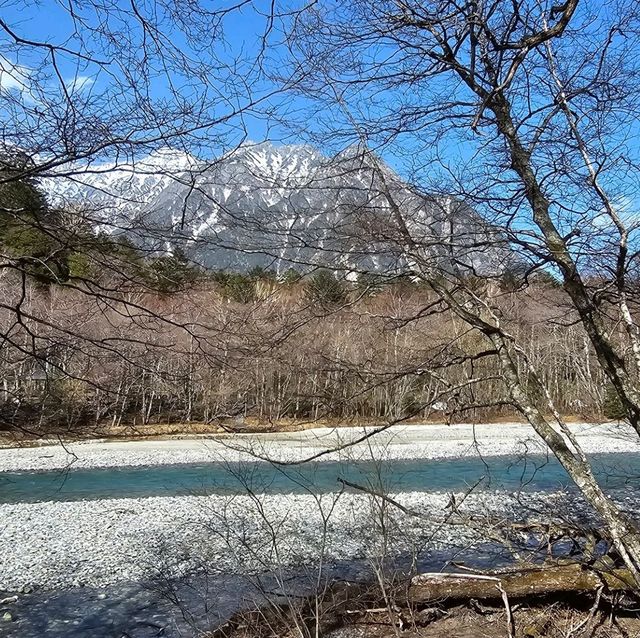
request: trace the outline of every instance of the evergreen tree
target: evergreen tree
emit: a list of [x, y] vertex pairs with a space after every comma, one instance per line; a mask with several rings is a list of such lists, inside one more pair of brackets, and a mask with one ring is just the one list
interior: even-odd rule
[[625, 420], [628, 416], [620, 399], [620, 398], [613, 385], [608, 384], [606, 388], [603, 403], [603, 412], [605, 417], [612, 420]]
[[198, 271], [189, 261], [181, 250], [177, 247], [172, 254], [151, 259], [147, 265], [146, 270], [146, 275], [147, 283], [155, 290], [163, 294], [167, 294], [179, 291], [194, 283], [198, 277]]
[[255, 266], [249, 270], [247, 274], [249, 278], [255, 281], [276, 281], [276, 274], [271, 270], [265, 268], [261, 266]]
[[346, 287], [343, 281], [339, 280], [332, 271], [324, 270], [319, 270], [307, 281], [306, 288], [306, 295], [310, 302], [320, 305], [324, 309], [331, 309], [346, 303], [348, 297]]
[[384, 280], [382, 276], [371, 273], [363, 273], [358, 276], [357, 282], [357, 286], [359, 293], [369, 296], [373, 296], [379, 293], [382, 289], [384, 284]]
[[26, 176], [29, 168], [28, 159], [17, 154], [5, 155], [0, 160], [0, 243], [19, 269], [45, 284], [57, 281], [65, 281], [69, 275], [69, 266], [67, 262], [69, 251], [61, 225], [59, 212], [49, 207], [44, 195], [35, 181]]
[[224, 271], [217, 271], [212, 276], [213, 281], [217, 284], [219, 291], [223, 298], [239, 303], [250, 303], [256, 300], [256, 282], [255, 278], [247, 274]]
[[287, 271], [280, 276], [280, 280], [283, 285], [287, 286], [291, 286], [299, 282], [302, 277], [300, 273], [293, 268], [289, 268]]

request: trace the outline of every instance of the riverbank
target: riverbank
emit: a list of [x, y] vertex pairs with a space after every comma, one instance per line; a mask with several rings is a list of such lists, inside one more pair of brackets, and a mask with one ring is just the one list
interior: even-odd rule
[[[258, 457], [283, 462], [296, 462], [319, 456], [325, 460], [340, 460], [378, 458], [394, 459], [421, 458], [429, 459], [462, 457], [481, 454], [487, 456], [546, 453], [545, 447], [530, 426], [520, 423], [502, 423], [498, 424], [409, 425], [394, 426], [372, 436], [374, 428], [349, 427], [339, 428], [317, 428], [294, 432], [185, 437], [155, 440], [109, 441], [102, 440], [75, 442], [45, 441], [37, 447], [6, 447], [0, 449], [0, 471], [33, 471], [72, 468], [111, 467], [254, 460]], [[640, 452], [640, 440], [630, 426], [614, 423], [598, 424], [576, 423], [570, 426], [586, 453]]]
[[[390, 555], [407, 555], [453, 547], [473, 547], [490, 542], [492, 531], [487, 523], [473, 528], [447, 523], [451, 498], [449, 493], [401, 493], [392, 497], [403, 506], [422, 514], [419, 518], [392, 506], [386, 511], [383, 534], [379, 506], [367, 494], [335, 493], [322, 495], [212, 496], [162, 497], [0, 505], [0, 590], [51, 589], [84, 586], [105, 586], [124, 581], [144, 581], [159, 575], [166, 579], [180, 577], [204, 566], [213, 574], [262, 572], [281, 566], [316, 564], [322, 555], [326, 562], [379, 559], [385, 545], [391, 547]], [[581, 506], [568, 494], [486, 492], [469, 495], [461, 510], [482, 520], [488, 515], [517, 520], [533, 517], [537, 511], [558, 512]], [[459, 503], [463, 494], [456, 494]]]
[[[381, 501], [364, 494], [333, 492], [325, 494], [201, 495], [6, 504], [0, 505], [0, 591], [41, 601], [44, 617], [49, 614], [48, 598], [59, 600], [62, 592], [89, 592], [90, 603], [104, 616], [104, 605], [114, 610], [123, 604], [117, 588], [129, 591], [147, 587], [159, 577], [165, 582], [189, 582], [189, 576], [219, 578], [272, 571], [277, 566], [314, 570], [321, 556], [326, 564], [380, 561], [381, 555], [429, 557], [433, 552], [450, 552], [454, 547], [473, 552], [494, 540], [490, 519], [522, 520], [574, 512], [579, 517], [588, 510], [575, 494], [540, 492], [474, 492], [465, 499], [461, 511], [477, 521], [470, 528], [450, 519], [452, 494], [443, 492], [405, 492], [391, 495], [405, 510], [391, 506], [381, 508]], [[255, 460], [255, 455], [287, 461], [303, 460], [340, 447], [321, 459], [349, 460], [355, 458], [428, 459], [540, 453], [543, 449], [529, 426], [514, 424], [397, 426], [368, 438], [371, 429], [351, 428], [307, 430], [303, 432], [180, 439], [115, 442], [98, 441], [0, 449], [0, 471], [22, 471], [137, 466], [218, 461]], [[640, 451], [635, 434], [628, 428], [612, 425], [573, 424], [572, 428], [587, 453]], [[634, 492], [627, 490], [617, 495], [623, 508], [637, 512], [639, 502]], [[22, 613], [20, 603], [6, 605], [8, 613]], [[15, 635], [40, 636], [37, 630]], [[453, 499], [460, 504], [463, 494], [458, 492]], [[62, 626], [60, 636], [72, 635]]]

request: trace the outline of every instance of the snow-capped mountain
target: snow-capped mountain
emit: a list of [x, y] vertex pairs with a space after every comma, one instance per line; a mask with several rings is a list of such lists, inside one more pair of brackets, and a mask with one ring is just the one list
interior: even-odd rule
[[132, 164], [103, 164], [76, 171], [75, 177], [48, 178], [43, 185], [56, 205], [82, 207], [103, 231], [125, 234], [138, 245], [152, 251], [170, 251], [179, 246], [191, 258], [209, 267], [224, 269], [244, 269], [258, 265], [283, 271], [293, 266], [299, 268], [322, 266], [360, 271], [401, 271], [435, 256], [456, 266], [495, 270], [501, 252], [478, 249], [491, 232], [472, 209], [448, 196], [433, 197], [417, 193], [370, 153], [353, 147], [330, 159], [308, 145], [245, 144], [214, 161], [199, 160], [183, 152], [164, 148]]
[[42, 180], [43, 189], [49, 193], [55, 204], [61, 206], [80, 206], [97, 212], [104, 219], [107, 231], [110, 227], [115, 230], [119, 221], [124, 221], [134, 213], [142, 210], [178, 177], [198, 168], [198, 161], [186, 153], [167, 148], [159, 150], [135, 162], [114, 162], [95, 164], [77, 164], [65, 167], [64, 173], [73, 177], [58, 178], [50, 177]]

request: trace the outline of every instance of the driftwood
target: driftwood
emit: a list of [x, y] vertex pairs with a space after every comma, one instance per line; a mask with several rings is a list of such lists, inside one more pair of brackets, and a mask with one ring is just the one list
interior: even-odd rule
[[631, 591], [635, 586], [627, 569], [611, 569], [603, 572], [580, 564], [568, 564], [536, 567], [486, 574], [473, 574], [431, 573], [416, 575], [410, 582], [408, 592], [408, 601], [415, 604], [432, 602], [438, 600], [493, 599], [501, 599], [503, 590], [509, 598], [522, 598], [530, 596], [552, 594], [597, 592], [602, 586], [611, 591]]
[[[468, 573], [423, 573], [393, 587], [388, 594], [395, 604], [413, 609], [411, 616], [415, 621], [421, 609], [434, 603], [442, 607], [472, 600], [489, 600], [502, 601], [507, 611], [509, 630], [511, 636], [513, 623], [510, 613], [510, 600], [539, 596], [590, 593], [599, 595], [604, 591], [633, 591], [635, 587], [628, 571], [624, 569], [611, 569], [599, 571], [593, 567], [573, 563], [569, 564], [519, 568], [507, 571], [478, 574]], [[370, 583], [348, 583], [339, 581], [329, 585], [317, 596], [296, 598], [294, 603], [271, 601], [258, 608], [237, 613], [224, 624], [210, 634], [210, 638], [288, 638], [295, 635], [322, 635], [369, 614], [387, 611], [387, 606], [378, 586]]]

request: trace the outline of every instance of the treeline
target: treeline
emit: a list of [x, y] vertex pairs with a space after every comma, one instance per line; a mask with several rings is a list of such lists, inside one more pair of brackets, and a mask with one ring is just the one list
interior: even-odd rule
[[[482, 355], [487, 345], [449, 312], [423, 313], [433, 301], [425, 287], [406, 281], [368, 287], [338, 280], [333, 274], [322, 270], [314, 276], [287, 282], [252, 275], [243, 280], [247, 300], [231, 300], [226, 286], [238, 276], [193, 285], [186, 291], [160, 295], [139, 289], [111, 302], [78, 289], [30, 284], [21, 305], [23, 319], [0, 349], [1, 417], [3, 427], [66, 430], [106, 425], [232, 421], [252, 417], [266, 424], [284, 419], [319, 420], [483, 419], [514, 415], [495, 359]], [[568, 321], [561, 289], [539, 281], [520, 291], [500, 291], [498, 296], [503, 320], [525, 349], [561, 412], [597, 418], [619, 416], [582, 328]], [[16, 289], [5, 278], [0, 295], [16, 300]], [[3, 322], [11, 322], [11, 313], [5, 308]]]
[[[370, 274], [347, 278], [328, 270], [274, 272], [257, 267], [247, 272], [209, 272], [190, 262], [181, 251], [143, 250], [124, 238], [97, 234], [85, 215], [51, 209], [34, 184], [19, 179], [0, 186], [0, 245], [3, 254], [0, 314], [2, 341], [0, 345], [0, 427], [36, 431], [88, 429], [96, 426], [172, 422], [215, 422], [251, 418], [267, 423], [284, 419], [386, 421], [408, 419], [484, 419], [514, 414], [499, 369], [484, 340], [439, 303], [425, 285], [408, 277], [387, 278]], [[609, 391], [583, 330], [566, 305], [563, 292], [549, 273], [530, 275], [517, 265], [495, 280], [466, 281], [489, 298], [535, 368], [561, 412], [597, 418], [622, 416], [620, 407]]]
[[[275, 284], [294, 285], [302, 279], [302, 272], [293, 268], [281, 273], [265, 268], [255, 267], [245, 272], [210, 270], [189, 259], [178, 246], [169, 251], [164, 236], [144, 247], [137, 245], [124, 233], [108, 233], [97, 231], [98, 219], [84, 211], [60, 210], [51, 207], [35, 184], [23, 180], [0, 184], [0, 250], [7, 260], [2, 266], [4, 270], [13, 270], [25, 275], [35, 284], [45, 288], [52, 285], [91, 286], [136, 291], [143, 290], [160, 295], [171, 294], [208, 282], [214, 283], [218, 291], [225, 299], [240, 303], [249, 303], [264, 297]], [[335, 304], [346, 302], [346, 285], [328, 271], [320, 270], [307, 277], [308, 291], [320, 304]], [[370, 286], [373, 278], [363, 277], [360, 284]], [[0, 164], [0, 178], [4, 174]]]

